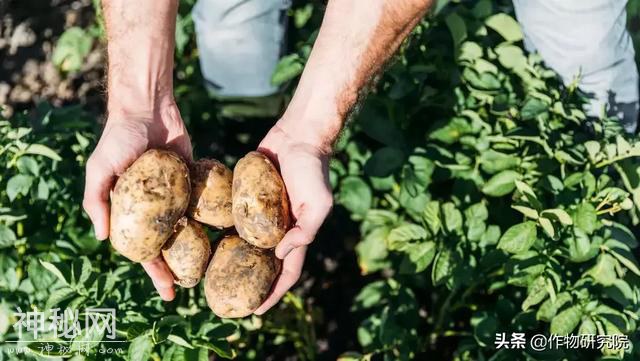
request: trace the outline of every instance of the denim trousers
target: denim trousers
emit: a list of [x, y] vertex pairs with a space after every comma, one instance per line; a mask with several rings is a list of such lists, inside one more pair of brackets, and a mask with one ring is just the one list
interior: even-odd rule
[[[604, 114], [618, 117], [626, 131], [631, 133], [636, 130], [638, 114], [638, 75], [631, 38], [626, 28], [626, 0], [513, 0], [516, 16], [523, 30], [525, 47], [532, 52], [538, 52], [548, 66], [558, 73], [566, 84], [572, 83], [579, 75], [579, 88], [589, 96], [590, 100], [585, 109], [588, 115], [598, 117]], [[216, 94], [224, 96], [264, 96], [276, 93], [279, 89], [271, 84], [271, 76], [284, 50], [287, 22], [286, 10], [291, 6], [291, 0], [198, 0], [193, 12], [202, 72], [208, 88]]]

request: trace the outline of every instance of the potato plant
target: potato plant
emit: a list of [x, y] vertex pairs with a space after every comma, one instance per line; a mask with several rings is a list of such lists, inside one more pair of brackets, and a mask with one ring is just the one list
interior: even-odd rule
[[522, 35], [514, 19], [489, 0], [451, 6], [416, 30], [412, 41], [373, 90], [339, 145], [339, 151], [331, 165], [331, 178], [337, 200], [360, 225], [362, 238], [356, 247], [361, 273], [382, 276], [362, 289], [352, 308], [363, 316], [357, 337], [363, 350], [343, 355], [345, 360], [382, 356], [386, 359], [406, 359], [452, 347], [452, 360], [542, 360], [599, 358], [600, 351], [565, 349], [536, 352], [530, 349], [496, 351], [495, 333], [558, 334], [628, 334], [632, 343], [631, 351], [601, 350], [608, 359], [637, 359], [637, 330], [640, 269], [636, 260], [638, 212], [640, 193], [638, 178], [640, 143], [623, 135], [614, 119], [588, 119], [580, 108], [585, 99], [574, 84], [562, 86], [553, 72], [545, 68], [536, 54], [526, 54], [521, 47]]

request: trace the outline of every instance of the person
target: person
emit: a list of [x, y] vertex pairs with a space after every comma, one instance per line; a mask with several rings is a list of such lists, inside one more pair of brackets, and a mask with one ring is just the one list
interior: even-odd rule
[[[283, 260], [283, 267], [270, 295], [255, 313], [262, 314], [272, 307], [299, 278], [307, 249], [332, 207], [332, 195], [328, 181], [328, 163], [333, 144], [367, 84], [380, 71], [402, 42], [432, 6], [435, 0], [329, 0], [318, 35], [293, 97], [284, 113], [262, 140], [258, 149], [271, 157], [279, 167], [289, 195], [295, 224], [276, 248], [276, 255]], [[97, 146], [87, 163], [84, 207], [93, 222], [97, 239], [106, 239], [109, 234], [109, 193], [117, 176], [149, 147], [171, 148], [188, 160], [192, 159], [190, 140], [172, 96], [173, 40], [178, 0], [103, 0], [108, 45], [107, 122]], [[627, 131], [634, 131], [638, 106], [637, 74], [630, 39], [625, 27], [624, 0], [515, 0], [514, 5], [525, 34], [525, 42], [530, 50], [540, 52], [549, 65], [561, 74], [566, 83], [572, 81], [577, 73], [582, 72], [580, 86], [595, 96], [589, 111], [597, 115], [601, 106], [609, 106], [606, 111], [621, 115]], [[271, 0], [199, 0], [194, 11], [203, 74], [210, 89], [220, 94], [260, 96], [276, 92], [268, 81], [282, 49], [285, 25], [281, 15], [290, 3]], [[162, 258], [142, 264], [163, 300], [174, 299], [173, 278]]]

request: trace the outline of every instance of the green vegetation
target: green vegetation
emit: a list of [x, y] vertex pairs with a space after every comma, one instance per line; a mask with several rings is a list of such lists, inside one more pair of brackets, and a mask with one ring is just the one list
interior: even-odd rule
[[[353, 249], [343, 233], [331, 226], [333, 243], [355, 253], [360, 273], [347, 274], [362, 287], [353, 299], [339, 301], [359, 323], [356, 331], [339, 336], [358, 340], [351, 349], [339, 350], [342, 360], [401, 360], [426, 357], [445, 360], [636, 360], [639, 355], [640, 277], [635, 230], [640, 220], [640, 141], [624, 136], [615, 119], [587, 119], [581, 108], [584, 98], [574, 85], [564, 87], [553, 72], [544, 67], [539, 56], [522, 52], [522, 35], [507, 3], [484, 0], [439, 6], [437, 15], [424, 21], [362, 103], [336, 147], [330, 175], [337, 207], [328, 223], [357, 225], [360, 234]], [[92, 116], [75, 107], [53, 109], [45, 104], [34, 111], [0, 122], [0, 162], [6, 165], [0, 172], [0, 354], [11, 361], [26, 358], [7, 353], [17, 335], [11, 327], [16, 306], [25, 310], [53, 308], [118, 308], [118, 339], [131, 341], [123, 344], [91, 343], [89, 355], [75, 356], [72, 360], [206, 360], [210, 350], [223, 358], [256, 359], [293, 355], [302, 360], [320, 359], [314, 327], [327, 315], [292, 292], [264, 318], [253, 317], [238, 321], [221, 321], [208, 310], [201, 287], [180, 291], [175, 302], [162, 303], [140, 267], [133, 265], [93, 238], [89, 221], [81, 210], [84, 164], [99, 135]], [[199, 155], [215, 156], [230, 163], [254, 146], [274, 119], [269, 117], [288, 98], [212, 101], [201, 86], [188, 0], [182, 4], [177, 33], [176, 96]], [[578, 350], [566, 348], [536, 352], [530, 348], [495, 350], [496, 332], [536, 334], [628, 334], [631, 350]], [[319, 5], [299, 4], [291, 11], [293, 52], [284, 57], [273, 78], [291, 93], [308, 53], [321, 16]], [[72, 70], [80, 55], [67, 47], [68, 38], [82, 37], [80, 52], [87, 53], [84, 43], [100, 37], [98, 24], [90, 30], [70, 29], [60, 40], [56, 58], [63, 70]], [[104, 332], [77, 335], [76, 340], [106, 340]], [[103, 355], [100, 350], [121, 346], [122, 355]], [[39, 342], [28, 346], [40, 353]], [[265, 118], [246, 118], [247, 113]]]

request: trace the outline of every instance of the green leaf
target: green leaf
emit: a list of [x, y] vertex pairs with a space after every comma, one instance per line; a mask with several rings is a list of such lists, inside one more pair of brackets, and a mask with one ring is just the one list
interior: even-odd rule
[[390, 249], [398, 249], [405, 243], [412, 240], [421, 240], [426, 238], [427, 234], [426, 230], [422, 227], [418, 225], [414, 224], [405, 224], [391, 230], [391, 231], [387, 237], [388, 244]]
[[93, 37], [83, 29], [79, 27], [71, 27], [62, 34], [56, 44], [52, 56], [52, 62], [63, 71], [67, 72], [71, 72], [80, 70], [84, 62], [85, 57], [89, 54], [93, 44]]
[[541, 214], [542, 217], [553, 219], [559, 222], [564, 225], [572, 225], [573, 223], [572, 219], [569, 214], [565, 211], [561, 209], [550, 209], [544, 210]]
[[381, 228], [377, 228], [365, 236], [363, 240], [357, 244], [355, 248], [358, 259], [358, 264], [362, 274], [367, 274], [382, 269], [388, 265], [387, 257], [388, 253], [385, 243], [385, 240], [388, 234], [388, 230]]
[[510, 193], [514, 190], [515, 186], [515, 181], [519, 179], [521, 176], [518, 172], [511, 170], [506, 170], [497, 174], [492, 177], [486, 182], [482, 188], [482, 192], [487, 195], [496, 197], [503, 196]]
[[87, 348], [91, 349], [97, 347], [99, 343], [104, 337], [106, 329], [104, 326], [104, 321], [99, 319], [94, 323], [89, 323], [90, 327], [83, 327], [80, 332], [78, 336], [71, 343], [71, 350], [76, 352]]
[[385, 177], [391, 174], [402, 166], [406, 157], [403, 151], [399, 149], [391, 147], [384, 147], [378, 150], [366, 161], [364, 168], [365, 173], [370, 176], [381, 177]]
[[555, 238], [555, 229], [553, 225], [549, 219], [547, 218], [542, 218], [542, 217], [538, 219], [538, 222], [548, 236], [552, 238]]
[[539, 217], [538, 213], [535, 209], [524, 206], [516, 205], [515, 205], [511, 207], [520, 212], [526, 216], [535, 220]]
[[363, 287], [355, 298], [354, 303], [351, 310], [361, 310], [370, 308], [379, 304], [384, 298], [388, 296], [388, 285], [383, 281], [375, 281], [370, 283]]
[[534, 243], [537, 236], [536, 223], [532, 221], [526, 221], [526, 222], [514, 225], [507, 230], [500, 239], [498, 244], [498, 248], [504, 250], [505, 252], [515, 254], [527, 251]]
[[50, 272], [54, 274], [57, 278], [65, 284], [68, 285], [69, 283], [68, 281], [63, 274], [55, 265], [51, 263], [46, 261], [40, 260], [41, 265], [45, 268]]
[[341, 181], [338, 197], [338, 202], [346, 208], [352, 213], [359, 216], [364, 216], [371, 207], [372, 199], [372, 193], [367, 183], [364, 182], [361, 178], [354, 176], [348, 176]]
[[47, 200], [49, 197], [50, 192], [49, 187], [47, 183], [43, 178], [39, 178], [39, 180], [37, 188], [37, 198], [41, 200]]
[[11, 247], [14, 245], [17, 240], [16, 236], [13, 230], [12, 229], [5, 225], [0, 223], [0, 249]]
[[452, 260], [452, 252], [447, 248], [442, 248], [438, 253], [435, 259], [432, 272], [432, 281], [434, 285], [438, 285], [444, 282], [451, 276], [453, 267]]
[[276, 67], [272, 75], [271, 80], [272, 85], [278, 86], [283, 84], [286, 82], [295, 78], [301, 74], [304, 68], [302, 60], [298, 54], [291, 54], [281, 58]]
[[485, 20], [485, 25], [495, 31], [503, 37], [506, 41], [513, 42], [521, 41], [523, 37], [520, 27], [516, 20], [512, 17], [506, 14], [502, 13], [498, 13], [490, 17]]
[[489, 225], [486, 229], [485, 233], [482, 236], [480, 240], [480, 244], [484, 246], [490, 245], [494, 245], [499, 241], [500, 237], [500, 227], [496, 225]]
[[450, 232], [454, 232], [462, 227], [462, 214], [452, 202], [448, 202], [442, 205], [442, 211], [445, 225], [446, 229]]
[[555, 300], [549, 298], [541, 305], [536, 314], [536, 319], [548, 322], [550, 322], [557, 313], [563, 306], [572, 302], [572, 297], [570, 293], [566, 292], [562, 292], [557, 295]]
[[144, 334], [133, 339], [129, 347], [128, 354], [131, 361], [145, 361], [149, 360], [154, 345], [150, 335], [148, 334]]
[[545, 102], [536, 98], [528, 98], [525, 102], [522, 108], [520, 113], [523, 120], [531, 120], [542, 114], [547, 112], [549, 107]]
[[461, 117], [453, 117], [450, 121], [443, 123], [437, 124], [440, 126], [435, 129], [429, 134], [429, 139], [439, 140], [440, 141], [447, 144], [452, 144], [460, 139], [464, 135], [469, 133], [473, 130], [466, 119]]
[[434, 258], [436, 249], [435, 243], [430, 241], [417, 244], [412, 244], [404, 250], [405, 256], [400, 266], [401, 273], [418, 273], [423, 271], [430, 265]]
[[520, 163], [519, 158], [503, 153], [490, 149], [481, 153], [480, 159], [482, 170], [488, 173], [492, 174], [515, 167]]
[[597, 326], [590, 317], [589, 318], [585, 318], [583, 319], [579, 329], [578, 334], [585, 335], [587, 334], [592, 335], [597, 335], [598, 333]]
[[587, 271], [587, 274], [591, 276], [596, 282], [605, 286], [609, 286], [613, 284], [617, 277], [615, 269], [616, 261], [612, 256], [606, 253], [604, 253], [599, 256], [596, 264], [591, 269]]
[[337, 361], [359, 361], [364, 360], [364, 356], [360, 353], [351, 351], [350, 352], [346, 352], [337, 357]]
[[558, 335], [568, 335], [577, 327], [580, 322], [582, 316], [582, 312], [580, 306], [572, 306], [562, 311], [552, 319], [550, 327], [550, 333]]
[[523, 311], [527, 311], [531, 306], [536, 305], [543, 301], [548, 295], [546, 287], [546, 278], [543, 276], [538, 276], [534, 281], [528, 288], [527, 295], [521, 306]]
[[456, 12], [452, 12], [445, 18], [445, 22], [451, 34], [453, 41], [454, 48], [457, 54], [459, 51], [460, 46], [467, 36], [467, 30], [464, 19]]
[[199, 340], [193, 342], [194, 346], [198, 347], [202, 347], [213, 351], [220, 357], [228, 359], [232, 359], [236, 357], [236, 353], [229, 344], [226, 340], [217, 340], [210, 342]]
[[44, 145], [40, 144], [31, 144], [26, 148], [25, 153], [28, 154], [41, 155], [49, 158], [55, 161], [62, 161], [62, 159], [55, 151], [48, 147]]
[[523, 51], [520, 47], [514, 45], [508, 44], [502, 44], [494, 49], [498, 57], [499, 62], [505, 67], [513, 70], [517, 72], [525, 69], [527, 65], [527, 58]]
[[178, 345], [189, 349], [193, 349], [194, 347], [187, 341], [183, 338], [177, 335], [171, 334], [166, 338], [170, 341]]
[[574, 225], [588, 234], [592, 234], [597, 227], [597, 215], [595, 207], [589, 203], [584, 202], [578, 205], [575, 210], [573, 214], [573, 221]]
[[625, 281], [621, 279], [616, 279], [611, 286], [605, 288], [604, 293], [610, 298], [614, 300], [624, 307], [628, 306], [635, 303], [636, 299], [634, 292], [630, 285]]
[[6, 188], [7, 196], [11, 202], [20, 194], [25, 196], [28, 194], [33, 182], [34, 178], [30, 175], [18, 174], [12, 177], [8, 180]]
[[423, 213], [424, 219], [432, 234], [435, 235], [439, 232], [442, 224], [440, 217], [440, 204], [436, 201], [429, 201], [425, 207]]
[[55, 306], [68, 299], [75, 295], [76, 295], [76, 291], [68, 287], [64, 287], [54, 291], [49, 294], [45, 308], [50, 309]]
[[632, 254], [628, 251], [617, 248], [612, 248], [610, 253], [621, 263], [628, 269], [632, 272], [638, 276], [640, 276], [640, 269], [638, 266], [637, 262]]

